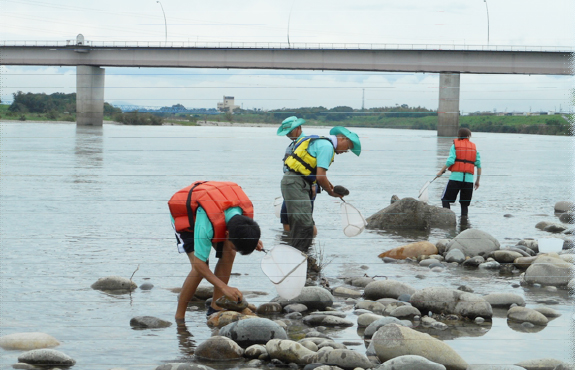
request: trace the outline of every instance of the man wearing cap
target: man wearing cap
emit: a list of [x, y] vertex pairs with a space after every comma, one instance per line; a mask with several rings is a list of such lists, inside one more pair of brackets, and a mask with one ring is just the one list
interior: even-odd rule
[[[302, 129], [301, 125], [305, 123], [304, 119], [292, 116], [285, 119], [277, 130], [277, 136], [285, 136], [289, 138], [291, 142], [286, 149], [285, 154], [282, 160], [284, 174], [290, 170], [285, 164], [285, 161], [292, 152], [297, 141], [305, 136]], [[285, 199], [282, 204], [280, 215], [280, 220], [285, 231], [290, 231], [287, 209]], [[313, 202], [320, 186], [314, 185], [312, 188], [312, 193], [310, 196], [312, 211], [313, 213]], [[317, 233], [317, 229], [314, 225], [314, 237]]]
[[328, 137], [314, 136], [307, 136], [297, 140], [291, 153], [284, 162], [289, 171], [284, 173], [281, 183], [282, 194], [286, 203], [289, 220], [291, 245], [304, 252], [308, 250], [311, 245], [314, 230], [310, 197], [312, 186], [316, 183], [332, 197], [342, 198], [344, 196], [335, 192], [334, 187], [327, 178], [327, 172], [336, 154], [341, 154], [350, 150], [359, 157], [361, 150], [361, 145], [358, 135], [341, 126], [337, 126], [331, 129]]

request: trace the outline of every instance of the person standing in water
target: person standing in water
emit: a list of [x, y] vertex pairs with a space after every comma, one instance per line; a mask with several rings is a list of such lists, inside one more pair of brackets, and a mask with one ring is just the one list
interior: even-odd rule
[[[473, 191], [478, 189], [480, 185], [481, 167], [480, 155], [476, 148], [475, 144], [469, 140], [471, 136], [471, 131], [465, 127], [458, 130], [458, 137], [454, 142], [450, 149], [450, 153], [446, 163], [437, 174], [437, 178], [445, 173], [448, 168], [452, 172], [442, 195], [442, 204], [443, 208], [450, 209], [450, 203], [454, 203], [458, 194], [461, 207], [461, 217], [468, 217], [468, 208], [471, 202]], [[475, 167], [477, 167], [477, 176], [474, 183], [474, 177]]]

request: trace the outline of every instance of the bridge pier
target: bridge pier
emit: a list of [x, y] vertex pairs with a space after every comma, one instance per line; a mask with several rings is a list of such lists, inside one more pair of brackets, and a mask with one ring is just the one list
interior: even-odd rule
[[439, 92], [438, 122], [437, 127], [437, 137], [448, 137], [453, 138], [457, 136], [457, 132], [459, 128], [459, 110], [460, 88], [460, 73], [440, 73]]
[[98, 67], [82, 65], [77, 65], [76, 88], [76, 119], [77, 125], [103, 126], [104, 97], [105, 75], [105, 69]]

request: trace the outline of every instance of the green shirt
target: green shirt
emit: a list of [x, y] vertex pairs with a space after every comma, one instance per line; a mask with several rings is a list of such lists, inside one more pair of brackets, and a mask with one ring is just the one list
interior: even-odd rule
[[[449, 178], [449, 180], [464, 182], [469, 182], [474, 183], [474, 175], [468, 174], [461, 172], [452, 172]], [[456, 156], [456, 152], [455, 145], [452, 145], [450, 149], [450, 153], [448, 158], [446, 162], [446, 166], [452, 166], [455, 162]], [[476, 153], [476, 160], [474, 164], [477, 168], [481, 168], [481, 164], [480, 155], [478, 151]]]
[[[195, 257], [205, 262], [208, 260], [212, 245], [211, 241], [214, 236], [214, 232], [213, 227], [205, 211], [202, 207], [198, 207], [196, 213], [196, 217], [194, 229], [194, 253]], [[244, 211], [239, 207], [233, 207], [224, 211], [226, 225], [233, 216], [238, 215], [242, 215]]]
[[334, 147], [331, 141], [320, 139], [312, 141], [308, 148], [308, 152], [317, 159], [317, 167], [323, 168], [327, 171], [332, 161], [334, 154]]

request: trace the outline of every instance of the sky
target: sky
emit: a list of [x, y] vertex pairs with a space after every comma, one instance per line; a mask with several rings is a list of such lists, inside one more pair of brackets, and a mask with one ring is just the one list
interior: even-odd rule
[[[100, 42], [122, 41], [204, 43], [232, 42], [283, 43], [301, 44], [308, 43], [392, 44], [411, 45], [459, 45], [538, 46], [563, 49], [575, 47], [575, 2], [571, 0], [532, 1], [528, 0], [473, 0], [399, 1], [377, 0], [342, 1], [338, 0], [241, 1], [123, 0], [80, 1], [62, 0], [41, 1], [31, 0], [0, 0], [0, 42], [15, 43], [25, 40], [62, 42], [75, 39], [81, 32], [87, 41]], [[105, 100], [113, 104], [159, 107], [181, 104], [189, 108], [214, 108], [224, 95], [234, 96], [237, 104], [244, 108], [276, 109], [321, 106], [328, 108], [344, 105], [357, 109], [405, 104], [433, 109], [438, 108], [439, 74], [361, 72], [150, 68], [107, 68]], [[573, 76], [542, 76], [461, 74], [460, 110], [464, 113], [479, 111], [568, 111], [574, 82]], [[46, 93], [75, 91], [75, 68], [0, 66], [0, 99], [8, 103], [16, 91]]]

